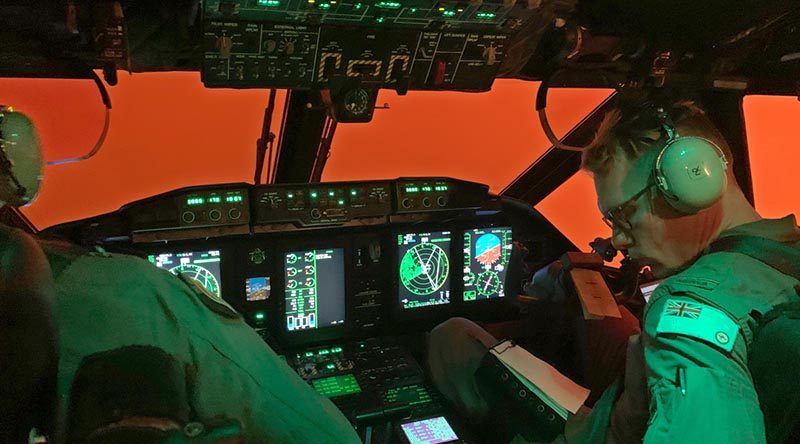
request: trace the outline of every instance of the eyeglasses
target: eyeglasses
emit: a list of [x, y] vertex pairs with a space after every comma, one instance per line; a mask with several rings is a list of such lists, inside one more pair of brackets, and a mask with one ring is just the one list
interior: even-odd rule
[[651, 180], [645, 187], [621, 204], [606, 211], [603, 216], [603, 222], [613, 230], [616, 227], [623, 230], [629, 230], [633, 227], [628, 218], [633, 214], [634, 206], [637, 200], [654, 186], [655, 186], [655, 182]]

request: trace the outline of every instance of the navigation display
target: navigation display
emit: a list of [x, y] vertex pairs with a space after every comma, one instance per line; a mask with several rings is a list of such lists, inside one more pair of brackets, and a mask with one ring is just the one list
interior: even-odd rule
[[251, 302], [267, 300], [271, 293], [270, 277], [252, 277], [250, 278], [246, 278], [245, 285], [246, 300]]
[[464, 301], [472, 301], [505, 297], [504, 291], [507, 269], [512, 249], [512, 229], [508, 227], [495, 227], [469, 230], [464, 232], [464, 264], [463, 273], [464, 290], [463, 297]]
[[449, 230], [442, 232], [433, 232], [402, 234], [398, 235], [398, 248], [399, 278], [398, 293], [399, 299], [404, 309], [446, 304], [450, 303], [450, 245], [451, 239]]
[[158, 267], [169, 271], [176, 275], [183, 275], [196, 281], [210, 292], [218, 297], [222, 298], [220, 285], [221, 279], [221, 256], [219, 250], [211, 250], [207, 251], [200, 251], [176, 253], [165, 253], [148, 256], [149, 261]]
[[345, 314], [344, 252], [340, 248], [287, 252], [284, 259], [285, 295], [285, 313], [286, 327], [288, 331], [297, 331], [344, 324]]

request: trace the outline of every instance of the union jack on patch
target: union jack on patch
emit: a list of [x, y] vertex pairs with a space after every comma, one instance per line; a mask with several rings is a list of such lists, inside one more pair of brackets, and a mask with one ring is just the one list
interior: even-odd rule
[[702, 305], [679, 301], [668, 300], [664, 313], [665, 316], [673, 316], [694, 319], [699, 319], [702, 309]]

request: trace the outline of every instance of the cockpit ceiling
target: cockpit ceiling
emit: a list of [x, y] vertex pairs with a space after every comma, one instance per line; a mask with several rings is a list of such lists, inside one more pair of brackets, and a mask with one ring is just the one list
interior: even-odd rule
[[575, 2], [545, 0], [468, 2], [420, 0], [226, 0], [179, 2], [135, 1], [102, 3], [103, 8], [85, 0], [70, 2], [75, 8], [63, 8], [60, 3], [14, 0], [0, 5], [0, 76], [89, 77], [92, 69], [102, 68], [113, 85], [116, 69], [138, 71], [200, 70], [208, 87], [330, 89], [333, 102], [355, 103], [358, 97], [345, 97], [356, 83], [367, 92], [378, 89], [486, 91], [497, 77], [544, 79], [560, 73], [552, 82], [574, 86], [607, 87], [627, 82], [685, 85], [725, 89], [738, 89], [752, 93], [793, 94], [800, 64], [799, 10], [788, 0], [734, 2], [729, 0], [663, 2], [615, 0]]

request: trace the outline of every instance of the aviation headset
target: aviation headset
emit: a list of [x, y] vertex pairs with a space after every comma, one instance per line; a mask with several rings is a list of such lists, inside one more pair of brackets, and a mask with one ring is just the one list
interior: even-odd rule
[[727, 187], [727, 177], [728, 161], [722, 149], [715, 143], [705, 138], [693, 136], [679, 136], [675, 125], [661, 106], [655, 109], [667, 139], [657, 156], [653, 171], [655, 183], [661, 194], [672, 207], [683, 214], [694, 214], [714, 204], [721, 198]]
[[43, 164], [41, 148], [36, 130], [32, 121], [23, 113], [15, 112], [9, 107], [0, 105], [0, 205], [7, 204], [14, 206], [22, 206], [32, 202], [39, 190], [42, 177]]

